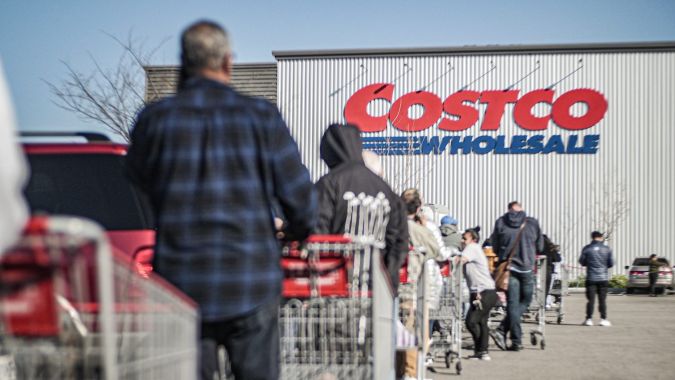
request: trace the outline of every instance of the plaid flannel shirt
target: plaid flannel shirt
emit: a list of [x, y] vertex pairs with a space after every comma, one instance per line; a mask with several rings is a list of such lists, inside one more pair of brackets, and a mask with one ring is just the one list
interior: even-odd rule
[[203, 320], [220, 320], [246, 314], [279, 296], [281, 291], [280, 246], [275, 236], [272, 209], [279, 207], [288, 222], [288, 235], [302, 240], [313, 227], [317, 202], [308, 171], [302, 164], [297, 146], [276, 107], [264, 100], [244, 96], [222, 83], [198, 77], [189, 79], [177, 95], [148, 106], [139, 115], [133, 130], [127, 158], [128, 176], [148, 194], [156, 217], [157, 233], [153, 266], [157, 272], [199, 303]]

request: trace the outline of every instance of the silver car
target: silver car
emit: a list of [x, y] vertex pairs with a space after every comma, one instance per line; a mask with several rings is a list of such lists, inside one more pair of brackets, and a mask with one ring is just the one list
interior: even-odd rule
[[[626, 286], [626, 294], [632, 294], [637, 289], [649, 289], [649, 257], [641, 257], [635, 259], [631, 266], [627, 266], [624, 268], [628, 270], [628, 282]], [[656, 286], [659, 292], [664, 293], [666, 288], [673, 289], [673, 269], [666, 258], [659, 258], [657, 259], [661, 264], [656, 284]]]

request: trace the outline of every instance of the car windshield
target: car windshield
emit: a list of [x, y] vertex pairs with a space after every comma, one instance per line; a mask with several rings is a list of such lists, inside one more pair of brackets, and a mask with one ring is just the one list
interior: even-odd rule
[[649, 258], [636, 258], [633, 263], [632, 265], [637, 266], [645, 266], [649, 265]]
[[41, 213], [78, 216], [91, 219], [99, 223], [107, 230], [135, 230], [151, 228], [148, 209], [140, 194], [127, 180], [124, 174], [123, 156], [105, 154], [33, 154], [27, 156], [31, 167], [31, 177], [25, 192], [32, 213]]

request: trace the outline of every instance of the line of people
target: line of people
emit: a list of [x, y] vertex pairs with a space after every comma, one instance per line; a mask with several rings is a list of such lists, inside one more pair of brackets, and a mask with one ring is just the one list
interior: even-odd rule
[[[429, 279], [438, 289], [442, 287], [438, 266], [432, 263], [447, 261], [453, 251], [463, 248], [462, 255], [456, 257], [463, 262], [470, 295], [470, 305], [466, 314], [467, 327], [474, 338], [474, 353], [471, 358], [490, 360], [488, 349], [489, 330], [487, 324], [490, 311], [497, 301], [496, 286], [489, 269], [487, 260], [479, 244], [480, 240], [478, 229], [470, 229], [460, 235], [455, 219], [447, 215], [442, 221], [441, 230], [437, 227], [431, 217], [422, 212], [423, 199], [417, 189], [407, 189], [401, 194], [402, 205], [387, 183], [376, 174], [377, 168], [369, 170], [364, 163], [359, 129], [353, 126], [336, 124], [328, 127], [322, 138], [320, 148], [321, 157], [331, 170], [318, 181], [319, 217], [316, 231], [320, 233], [343, 233], [347, 207], [341, 196], [346, 192], [361, 193], [374, 196], [379, 192], [383, 193], [393, 206], [391, 211], [384, 254], [390, 278], [396, 290], [399, 281], [398, 270], [405, 261], [409, 281], [398, 289], [401, 319], [406, 327], [412, 329], [414, 325], [413, 299], [416, 295], [416, 279], [422, 271], [424, 264]], [[544, 239], [536, 219], [527, 217], [518, 201], [508, 205], [509, 211], [497, 221], [491, 239], [493, 247], [501, 261], [508, 261], [511, 275], [508, 286], [507, 307], [506, 317], [494, 336], [498, 346], [505, 349], [505, 336], [510, 332], [511, 344], [507, 349], [518, 352], [522, 346], [521, 317], [531, 302], [533, 289], [533, 269], [536, 253], [544, 250]], [[409, 350], [399, 356], [397, 373], [404, 378], [413, 378], [416, 374], [416, 350]], [[429, 294], [429, 298], [438, 298], [439, 294]]]
[[[301, 240], [311, 232], [344, 233], [346, 203], [341, 196], [348, 191], [373, 195], [383, 193], [390, 202], [391, 210], [385, 236], [384, 259], [391, 282], [397, 290], [399, 270], [407, 256], [409, 270], [412, 264], [409, 247], [428, 258], [447, 260], [449, 252], [444, 246], [441, 236], [422, 226], [418, 210], [422, 203], [419, 192], [411, 190], [398, 197], [385, 181], [364, 165], [359, 128], [347, 125], [330, 125], [326, 131], [320, 145], [321, 156], [331, 171], [312, 186], [308, 171], [301, 162], [299, 151], [276, 107], [265, 101], [242, 96], [229, 86], [232, 66], [229, 38], [221, 25], [202, 20], [186, 28], [181, 37], [182, 78], [177, 95], [147, 106], [139, 115], [133, 130], [127, 160], [129, 178], [149, 195], [157, 221], [156, 245], [153, 265], [155, 270], [197, 302], [201, 313], [201, 369], [203, 378], [210, 378], [217, 368], [216, 346], [223, 345], [228, 350], [235, 378], [277, 378], [279, 369], [278, 324], [277, 309], [279, 304], [282, 274], [278, 264], [279, 236], [287, 240]], [[519, 332], [515, 326], [519, 319], [515, 316], [505, 330]], [[405, 360], [407, 373], [412, 374], [413, 359]], [[518, 256], [513, 261], [527, 266], [532, 263]], [[276, 230], [275, 217], [281, 217], [280, 231]]]
[[[362, 151], [360, 132], [355, 126], [334, 124], [328, 127], [320, 141], [320, 154], [330, 171], [314, 185], [306, 167], [302, 164], [298, 148], [277, 108], [267, 101], [243, 96], [229, 86], [232, 70], [232, 56], [228, 35], [219, 24], [199, 20], [181, 34], [181, 80], [177, 94], [148, 106], [139, 114], [132, 132], [126, 163], [129, 178], [149, 196], [157, 225], [153, 268], [198, 303], [201, 315], [200, 370], [202, 378], [211, 380], [218, 369], [217, 345], [226, 347], [235, 379], [276, 379], [279, 375], [279, 341], [278, 312], [283, 274], [279, 266], [281, 240], [302, 240], [312, 233], [344, 233], [347, 205], [342, 196], [347, 192], [376, 196], [381, 193], [388, 199], [391, 208], [385, 234], [383, 254], [389, 278], [400, 296], [405, 323], [410, 327], [414, 313], [409, 301], [415, 285], [398, 287], [400, 269], [406, 259], [408, 273], [419, 273], [427, 261], [445, 261], [463, 244], [464, 252], [457, 260], [463, 261], [471, 297], [466, 323], [475, 341], [474, 357], [487, 361], [487, 315], [501, 286], [493, 280], [479, 245], [480, 237], [477, 229], [465, 231], [460, 238], [456, 220], [445, 218], [439, 231], [421, 214], [422, 198], [416, 189], [408, 189], [399, 197], [380, 176], [377, 158]], [[508, 264], [507, 315], [494, 336], [499, 347], [506, 348], [506, 336], [510, 334], [510, 350], [517, 351], [522, 347], [521, 317], [532, 299], [532, 272], [536, 253], [543, 250], [543, 237], [537, 220], [527, 216], [518, 202], [511, 202], [507, 213], [497, 220], [490, 240], [499, 260]], [[415, 353], [407, 353], [400, 361], [399, 375], [415, 376]]]

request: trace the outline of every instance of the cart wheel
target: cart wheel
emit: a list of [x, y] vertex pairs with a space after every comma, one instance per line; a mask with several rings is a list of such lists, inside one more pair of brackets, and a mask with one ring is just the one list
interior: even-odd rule
[[540, 346], [542, 350], [545, 350], [546, 344], [545, 345], [545, 341], [543, 338], [540, 343]]
[[558, 316], [557, 319], [557, 324], [560, 325], [562, 323], [563, 319], [563, 317], [562, 316]]
[[458, 361], [455, 366], [456, 372], [459, 376], [461, 374], [462, 370], [462, 368], [461, 361]]
[[536, 346], [537, 344], [537, 339], [535, 334], [531, 332], [530, 341], [533, 346]]

